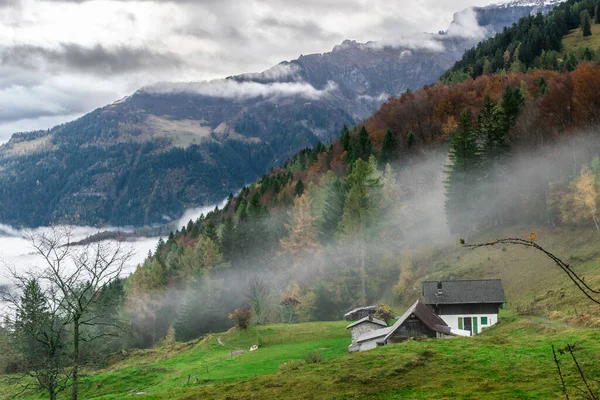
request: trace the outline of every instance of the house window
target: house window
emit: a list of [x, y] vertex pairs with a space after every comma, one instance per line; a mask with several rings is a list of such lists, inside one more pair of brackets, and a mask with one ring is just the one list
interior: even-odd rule
[[458, 317], [458, 329], [463, 329], [463, 317]]
[[488, 323], [488, 317], [481, 317], [481, 325], [487, 325]]

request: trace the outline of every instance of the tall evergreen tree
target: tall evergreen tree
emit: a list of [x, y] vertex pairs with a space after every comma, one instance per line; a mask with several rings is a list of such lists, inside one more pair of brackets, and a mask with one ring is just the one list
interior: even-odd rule
[[380, 159], [382, 163], [386, 164], [395, 160], [397, 156], [398, 142], [395, 135], [392, 130], [388, 128], [385, 134], [380, 155]]
[[349, 158], [348, 163], [351, 164], [356, 160], [361, 159], [367, 163], [370, 157], [370, 156], [374, 154], [374, 151], [371, 139], [364, 125], [360, 130], [358, 134], [351, 139], [350, 146]]
[[210, 219], [205, 229], [205, 236], [211, 239], [213, 242], [218, 243], [218, 237], [216, 227], [213, 221], [211, 220]]
[[504, 112], [505, 117], [506, 129], [509, 130], [513, 128], [516, 123], [519, 114], [524, 101], [520, 88], [513, 88], [509, 85], [507, 85], [504, 91], [502, 101], [502, 108]]
[[581, 17], [582, 33], [584, 37], [588, 37], [592, 35], [590, 16], [589, 11], [585, 10], [581, 12]]
[[416, 141], [415, 136], [413, 131], [410, 131], [407, 136], [407, 144], [409, 148], [409, 149], [413, 147]]
[[342, 129], [340, 137], [340, 141], [343, 145], [344, 151], [349, 151], [351, 138], [350, 137], [350, 132], [347, 126], [345, 124]]
[[300, 178], [296, 183], [294, 191], [296, 196], [302, 196], [302, 195], [304, 192], [304, 184], [302, 180]]
[[507, 133], [508, 134], [505, 114], [502, 108], [486, 95], [482, 109], [478, 117], [477, 133], [482, 145], [481, 151], [484, 164], [488, 164], [489, 169], [508, 152], [509, 148]]
[[481, 169], [479, 175], [481, 179], [478, 192], [475, 196], [478, 200], [477, 213], [480, 223], [489, 228], [502, 222], [502, 202], [497, 201], [509, 191], [500, 191], [499, 187], [506, 156], [509, 150], [508, 135], [508, 127], [503, 109], [486, 96], [481, 112], [478, 116], [477, 133], [480, 145]]
[[221, 251], [224, 257], [227, 261], [231, 261], [233, 255], [235, 243], [235, 228], [232, 216], [228, 216], [224, 221], [221, 233], [221, 241], [220, 239], [221, 247]]
[[16, 309], [16, 318], [14, 326], [14, 337], [13, 345], [20, 353], [24, 360], [27, 373], [34, 377], [39, 388], [48, 391], [50, 400], [55, 400], [59, 392], [67, 387], [65, 379], [66, 375], [65, 370], [68, 364], [68, 354], [66, 353], [67, 337], [66, 331], [67, 321], [62, 318], [56, 307], [51, 308], [49, 299], [43, 291], [37, 279], [29, 279], [25, 284], [22, 295]]
[[382, 185], [381, 178], [378, 173], [374, 157], [368, 162], [364, 162], [361, 158], [357, 160], [350, 173], [347, 178], [347, 182], [349, 190], [345, 200], [344, 211], [340, 225], [344, 235], [356, 242], [355, 249], [358, 253], [357, 258], [360, 267], [361, 285], [361, 303], [365, 305], [368, 299], [367, 294], [367, 274], [366, 270], [367, 246], [367, 240], [372, 238], [367, 236], [367, 231], [371, 224], [377, 219], [381, 204], [382, 194], [376, 192], [381, 192]]
[[320, 227], [319, 238], [322, 244], [326, 244], [333, 241], [343, 214], [344, 205], [346, 194], [346, 188], [342, 180], [333, 174], [332, 174], [326, 178], [328, 182], [325, 187], [327, 192], [323, 208], [322, 221]]
[[477, 136], [472, 124], [472, 117], [470, 111], [466, 110], [460, 114], [458, 127], [451, 139], [449, 155], [450, 163], [447, 167], [447, 178], [445, 182], [446, 192], [445, 208], [447, 219], [451, 232], [465, 235], [471, 233], [474, 217], [473, 213], [477, 201], [475, 189], [477, 181], [477, 175], [481, 164], [481, 160], [477, 142]]

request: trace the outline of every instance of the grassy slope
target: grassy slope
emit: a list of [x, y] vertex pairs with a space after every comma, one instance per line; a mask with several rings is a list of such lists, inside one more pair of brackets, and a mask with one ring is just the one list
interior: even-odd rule
[[[452, 277], [467, 278], [502, 278], [512, 310], [505, 312], [503, 324], [475, 338], [413, 342], [348, 356], [349, 333], [343, 321], [257, 327], [245, 333], [233, 330], [222, 335], [223, 346], [218, 344], [216, 334], [195, 343], [177, 344], [150, 350], [130, 352], [105, 370], [92, 373], [83, 379], [81, 397], [87, 399], [119, 399], [138, 393], [134, 398], [147, 399], [179, 398], [183, 399], [206, 398], [380, 398], [431, 398], [554, 398], [560, 394], [549, 351], [551, 342], [563, 347], [568, 342], [577, 342], [583, 349], [578, 353], [590, 373], [600, 374], [595, 366], [600, 360], [600, 330], [589, 328], [569, 328], [561, 320], [597, 326], [600, 308], [591, 306], [555, 266], [542, 255], [529, 249], [498, 247], [468, 251], [451, 243], [413, 251], [415, 275], [414, 292], [407, 295], [406, 301], [411, 302], [419, 296], [421, 280]], [[538, 242], [572, 264], [574, 269], [583, 273], [588, 281], [600, 283], [599, 236], [593, 229], [538, 229]], [[279, 366], [290, 360], [300, 360], [313, 350], [321, 351], [327, 361], [314, 365], [306, 365], [298, 370], [279, 372]], [[534, 229], [530, 226], [493, 232], [468, 241], [487, 241], [506, 236], [526, 237]], [[246, 349], [257, 343], [262, 344], [258, 351], [231, 357], [231, 350]], [[0, 397], [5, 398], [15, 389], [0, 383]], [[539, 316], [526, 316], [513, 321], [516, 308]], [[31, 393], [23, 398], [43, 398], [40, 393]], [[575, 376], [571, 370], [569, 379], [574, 382]], [[547, 315], [560, 320], [546, 320]]]
[[600, 24], [591, 24], [592, 32], [592, 36], [588, 37], [583, 37], [580, 29], [573, 30], [567, 35], [563, 39], [563, 47], [565, 52], [568, 53], [580, 54], [587, 47], [594, 51], [600, 50]]
[[[112, 367], [86, 376], [82, 379], [80, 397], [86, 399], [120, 399], [136, 393], [146, 393], [135, 396], [141, 399], [167, 399], [181, 395], [200, 385], [229, 382], [238, 382], [248, 378], [272, 373], [278, 370], [278, 366], [291, 359], [301, 359], [314, 350], [321, 352], [325, 359], [346, 355], [349, 342], [349, 333], [345, 328], [348, 322], [338, 321], [295, 325], [276, 325], [256, 327], [244, 333], [233, 329], [220, 337], [225, 346], [221, 346], [217, 341], [218, 335], [211, 335], [196, 343], [176, 344], [145, 351], [134, 351], [116, 362]], [[252, 345], [261, 343], [259, 350], [231, 357], [231, 351], [243, 349], [248, 350]], [[4, 381], [0, 386], [0, 398], [7, 398], [11, 390]], [[32, 393], [22, 398], [33, 399], [43, 397], [40, 393]], [[186, 384], [190, 375], [190, 386]]]
[[[404, 299], [407, 304], [420, 295], [422, 281], [454, 278], [475, 279], [500, 278], [503, 282], [510, 307], [516, 310], [533, 312], [539, 315], [567, 318], [572, 317], [582, 312], [596, 313], [600, 314], [600, 307], [594, 306], [583, 296], [554, 263], [543, 254], [532, 249], [516, 247], [490, 247], [473, 250], [464, 249], [458, 243], [458, 237], [455, 243], [414, 250], [412, 256], [415, 282], [412, 290]], [[574, 270], [584, 276], [587, 282], [600, 284], [600, 239], [600, 235], [594, 229], [572, 228], [558, 228], [525, 226], [493, 231], [467, 240], [471, 243], [489, 242], [499, 238], [516, 236], [527, 238], [530, 232], [538, 231], [536, 242], [570, 264]]]
[[[478, 337], [415, 341], [385, 347], [362, 353], [350, 354], [328, 362], [306, 365], [298, 369], [250, 379], [237, 385], [216, 385], [196, 389], [183, 399], [321, 399], [356, 399], [360, 398], [387, 399], [457, 399], [524, 399], [561, 398], [561, 390], [551, 352], [551, 343], [560, 348], [569, 343], [577, 343], [577, 357], [589, 378], [598, 379], [600, 374], [596, 367], [600, 356], [600, 332], [592, 329], [568, 328], [555, 323], [535, 318], [529, 320], [519, 319], [490, 328]], [[566, 355], [560, 356], [568, 387], [578, 385], [577, 375]], [[573, 396], [577, 390], [571, 389]]]
[[[440, 398], [447, 399], [523, 399], [560, 398], [560, 389], [550, 346], [565, 347], [567, 343], [576, 344], [578, 360], [590, 379], [600, 379], [600, 372], [596, 367], [600, 358], [600, 333], [597, 329], [568, 327], [563, 324], [537, 317], [512, 317], [510, 313], [504, 313], [502, 323], [473, 338], [434, 339], [408, 342], [361, 353], [347, 354], [346, 349], [350, 339], [344, 322], [328, 322], [262, 327], [246, 334], [234, 330], [224, 334], [221, 339], [232, 346], [225, 349], [218, 344], [214, 336], [194, 345], [171, 346], [133, 354], [106, 370], [85, 378], [80, 398], [91, 399], [120, 399], [131, 396], [137, 399], [322, 399], [391, 399], [395, 398], [418, 399]], [[307, 353], [316, 349], [325, 354], [325, 361], [315, 364], [307, 364], [296, 369], [279, 371], [278, 366], [286, 361], [303, 359]], [[579, 384], [577, 373], [567, 355], [561, 355], [561, 359], [567, 383], [575, 396], [575, 385]], [[263, 346], [257, 351], [230, 358], [230, 348], [244, 348], [255, 341], [258, 334], [263, 338]], [[43, 394], [31, 394], [25, 398], [43, 398]], [[0, 392], [3, 398], [8, 397], [8, 391]], [[191, 383], [187, 384], [188, 373], [192, 375]], [[205, 372], [205, 364], [209, 364], [209, 373]]]

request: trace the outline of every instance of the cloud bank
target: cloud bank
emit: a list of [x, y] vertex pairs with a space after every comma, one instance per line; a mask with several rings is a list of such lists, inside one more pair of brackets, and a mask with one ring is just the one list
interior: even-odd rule
[[[377, 41], [390, 45], [440, 50], [439, 43], [413, 36], [421, 32], [435, 32], [448, 28], [454, 12], [465, 7], [487, 5], [491, 0], [422, 0], [409, 3], [378, 0], [250, 0], [243, 2], [228, 0], [0, 0], [0, 97], [9, 99], [2, 101], [2, 107], [10, 107], [0, 113], [0, 143], [6, 141], [14, 129], [48, 129], [56, 122], [65, 122], [77, 116], [130, 94], [140, 88], [162, 81], [207, 81], [254, 71], [267, 71], [262, 75], [266, 81], [278, 79], [290, 73], [280, 61], [294, 59], [301, 54], [322, 53], [330, 50], [346, 38], [360, 42]], [[267, 91], [284, 95], [297, 92], [309, 97], [323, 95], [301, 84], [259, 88], [251, 85], [219, 84], [209, 86], [211, 90], [226, 96], [240, 96]], [[253, 80], [253, 73], [246, 77]]]
[[160, 94], [187, 93], [220, 98], [230, 98], [240, 100], [246, 100], [260, 97], [274, 99], [285, 97], [300, 96], [309, 99], [318, 99], [329, 95], [338, 88], [334, 82], [329, 81], [324, 89], [318, 90], [308, 83], [300, 82], [279, 82], [269, 83], [247, 82], [239, 82], [229, 79], [223, 79], [206, 82], [194, 83], [171, 83], [165, 82], [156, 84], [142, 89], [141, 93]]

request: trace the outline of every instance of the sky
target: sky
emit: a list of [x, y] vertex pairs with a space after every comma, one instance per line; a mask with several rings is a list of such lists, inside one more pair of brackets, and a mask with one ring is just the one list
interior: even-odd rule
[[390, 42], [423, 32], [434, 32], [447, 29], [455, 12], [468, 7], [490, 4], [491, 0], [242, 0], [0, 0], [0, 144], [8, 140], [13, 132], [50, 128], [131, 94], [141, 87], [164, 81], [174, 82], [203, 81], [249, 72], [260, 72], [284, 60], [295, 59], [301, 54], [327, 52], [346, 38], [363, 42], [374, 40]]

